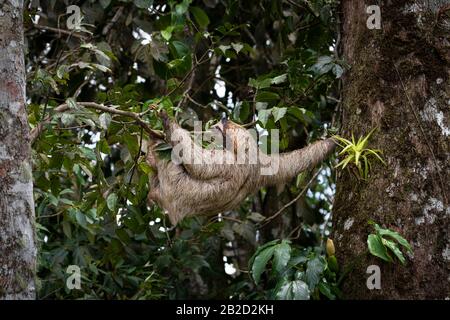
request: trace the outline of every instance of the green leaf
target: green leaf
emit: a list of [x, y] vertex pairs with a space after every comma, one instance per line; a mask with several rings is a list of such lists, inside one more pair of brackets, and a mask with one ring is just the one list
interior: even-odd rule
[[259, 91], [257, 95], [255, 100], [259, 102], [263, 101], [264, 102], [271, 102], [279, 100], [280, 98], [278, 94], [273, 92], [265, 91]]
[[283, 239], [282, 243], [275, 246], [274, 257], [273, 268], [276, 273], [280, 274], [287, 265], [290, 259], [291, 250], [291, 246], [288, 244], [290, 243]]
[[100, 0], [100, 5], [101, 5], [103, 9], [105, 9], [110, 5], [111, 1], [112, 0]]
[[276, 299], [281, 300], [309, 300], [310, 296], [310, 292], [308, 287], [306, 283], [300, 280], [294, 280], [296, 281], [291, 281], [282, 286], [280, 290], [278, 291], [276, 295]]
[[272, 114], [274, 117], [274, 121], [277, 122], [284, 117], [287, 112], [287, 108], [285, 107], [280, 108], [276, 107], [272, 108]]
[[144, 9], [150, 8], [152, 5], [154, 1], [152, 0], [134, 0], [134, 2], [135, 6], [139, 8]]
[[256, 284], [258, 284], [259, 283], [261, 274], [263, 273], [268, 262], [272, 257], [274, 253], [275, 249], [275, 246], [270, 246], [261, 251], [255, 258], [253, 262], [252, 269], [252, 276]]
[[287, 74], [282, 74], [282, 75], [275, 77], [271, 79], [271, 84], [276, 84], [274, 85], [278, 84], [283, 83], [287, 80]]
[[71, 225], [69, 221], [65, 220], [62, 223], [63, 231], [66, 237], [70, 239], [72, 238], [71, 227]]
[[311, 290], [314, 290], [317, 285], [320, 281], [321, 275], [325, 268], [325, 264], [321, 258], [321, 257], [318, 256], [313, 259], [308, 261], [307, 266], [307, 268], [305, 274], [305, 280]]
[[269, 118], [272, 112], [271, 113], [271, 109], [267, 109], [269, 110], [259, 110], [258, 113], [258, 119], [262, 124], [265, 127]]
[[310, 69], [311, 70], [319, 75], [320, 75], [324, 74], [328, 72], [333, 68], [334, 64], [332, 63], [333, 59], [332, 57], [328, 56], [320, 56], [317, 61], [317, 63], [313, 65]]
[[388, 262], [392, 262], [392, 258], [388, 255], [387, 249], [382, 242], [382, 240], [380, 236], [374, 234], [370, 234], [367, 240], [369, 251], [371, 254], [384, 260]]
[[168, 27], [161, 31], [161, 34], [163, 38], [167, 41], [169, 41], [171, 39], [173, 30], [174, 30], [174, 26], [168, 26]]
[[116, 210], [117, 203], [118, 201], [118, 197], [116, 193], [112, 193], [110, 194], [109, 194], [106, 200], [107, 206], [111, 211], [115, 212]]
[[93, 63], [89, 64], [94, 68], [99, 70], [103, 72], [107, 72], [111, 73], [111, 70], [107, 67], [100, 64]]
[[229, 45], [220, 45], [219, 48], [223, 53], [223, 54], [227, 53], [225, 52], [231, 48], [231, 46]]
[[320, 292], [329, 299], [331, 300], [335, 300], [336, 298], [336, 297], [331, 291], [330, 285], [329, 284], [324, 282], [320, 282], [318, 286]]
[[405, 261], [406, 261], [402, 253], [398, 247], [397, 244], [392, 241], [388, 240], [382, 238], [382, 241], [383, 245], [384, 245], [393, 252], [396, 257], [398, 258], [402, 265], [405, 265]]
[[248, 219], [256, 223], [258, 223], [264, 220], [265, 220], [265, 216], [264, 216], [257, 212], [252, 212], [251, 214], [247, 216], [247, 220]]
[[237, 53], [239, 53], [244, 47], [245, 46], [241, 43], [231, 43], [231, 45], [236, 52]]
[[175, 6], [175, 11], [178, 16], [184, 15], [188, 10], [189, 8], [189, 4], [193, 1], [191, 0], [183, 0], [183, 1]]
[[237, 102], [233, 110], [233, 115], [234, 119], [241, 121], [244, 121], [249, 117], [250, 113], [250, 106], [248, 102], [246, 101], [242, 102]]
[[99, 123], [101, 128], [107, 130], [110, 124], [112, 119], [111, 120], [111, 115], [108, 113], [102, 113], [99, 117]]
[[208, 26], [210, 22], [209, 18], [203, 9], [202, 9], [198, 7], [191, 7], [190, 10], [193, 14], [196, 21], [201, 28], [204, 29]]
[[67, 99], [66, 100], [66, 104], [68, 105], [69, 109], [77, 109], [78, 107], [76, 102], [74, 98], [69, 98]]
[[69, 66], [64, 64], [62, 65], [60, 65], [57, 70], [57, 77], [61, 79], [63, 79], [67, 77], [69, 70]]
[[338, 64], [334, 64], [332, 71], [335, 75], [337, 79], [341, 77], [344, 71], [342, 67], [339, 65]]
[[77, 210], [75, 215], [77, 223], [82, 227], [85, 228], [87, 228], [87, 224], [85, 215], [81, 212], [82, 211]]
[[385, 229], [381, 228], [378, 224], [375, 224], [375, 228], [377, 233], [381, 236], [386, 236], [390, 237], [394, 239], [401, 245], [406, 248], [408, 252], [413, 253], [412, 248], [406, 239], [404, 238], [398, 233], [389, 229]]
[[74, 122], [75, 118], [75, 116], [73, 114], [69, 113], [63, 113], [61, 117], [61, 121], [65, 126], [69, 125]]
[[146, 174], [151, 174], [149, 173], [153, 172], [153, 170], [148, 163], [144, 162], [140, 162], [138, 166], [140, 170]]

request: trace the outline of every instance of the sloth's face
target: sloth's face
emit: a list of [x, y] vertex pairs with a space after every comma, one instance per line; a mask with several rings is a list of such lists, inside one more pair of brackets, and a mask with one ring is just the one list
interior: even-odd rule
[[211, 125], [211, 129], [219, 131], [224, 138], [226, 138], [227, 134], [227, 131], [233, 131], [242, 129], [246, 130], [243, 127], [225, 118], [212, 126]]
[[256, 145], [256, 141], [250, 132], [240, 125], [226, 119], [222, 119], [222, 120], [212, 126], [211, 125], [211, 130], [215, 136], [221, 140], [221, 144], [222, 148], [226, 148], [232, 150], [230, 151], [235, 151], [239, 145], [245, 144]]

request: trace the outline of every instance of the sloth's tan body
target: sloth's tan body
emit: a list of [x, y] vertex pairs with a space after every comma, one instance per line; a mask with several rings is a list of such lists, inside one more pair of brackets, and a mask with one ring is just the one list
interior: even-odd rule
[[[320, 141], [301, 149], [286, 153], [270, 156], [258, 151], [257, 143], [251, 134], [244, 128], [230, 121], [220, 122], [214, 126], [229, 140], [229, 148], [209, 150], [203, 149], [192, 140], [189, 132], [181, 128], [177, 123], [166, 120], [165, 128], [166, 134], [174, 148], [181, 147], [190, 147], [193, 152], [189, 154], [182, 153], [175, 162], [168, 159], [160, 159], [154, 149], [156, 141], [149, 145], [148, 162], [158, 172], [150, 178], [150, 187], [149, 200], [154, 201], [166, 211], [172, 224], [176, 224], [185, 217], [196, 215], [212, 215], [236, 208], [247, 196], [255, 192], [263, 186], [274, 185], [287, 182], [301, 172], [316, 165], [332, 152], [335, 145], [331, 139]], [[278, 169], [275, 174], [263, 175], [261, 170], [271, 165]], [[257, 161], [250, 161], [250, 155], [254, 155], [256, 151], [258, 155]]]

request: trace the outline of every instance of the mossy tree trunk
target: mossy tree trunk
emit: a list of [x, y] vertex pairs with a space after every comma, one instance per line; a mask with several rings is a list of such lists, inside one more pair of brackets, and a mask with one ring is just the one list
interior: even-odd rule
[[34, 227], [34, 210], [32, 178], [30, 160], [31, 150], [28, 136], [29, 132], [25, 102], [25, 92], [26, 84], [25, 76], [24, 53], [23, 23], [22, 14], [23, 0], [8, 0], [0, 2], [0, 166], [0, 299], [35, 299], [35, 271], [36, 249]]
[[[348, 171], [339, 171], [333, 215], [335, 229], [334, 240], [341, 269], [348, 271], [342, 286], [345, 298], [366, 299], [380, 298], [389, 299], [443, 299], [449, 296], [450, 280], [449, 204], [450, 158], [449, 147], [450, 125], [448, 117], [450, 112], [450, 0], [383, 1], [343, 0], [341, 4], [342, 22], [342, 55], [351, 66], [343, 81], [342, 130], [341, 135], [349, 137], [353, 133], [358, 136], [367, 134], [372, 128], [378, 128], [370, 142], [370, 147], [382, 149], [387, 166], [373, 160], [372, 176], [365, 182]], [[414, 254], [407, 257], [406, 265], [387, 263], [368, 254], [367, 237], [374, 229], [367, 224], [368, 220], [372, 220], [403, 235], [413, 246]], [[366, 271], [369, 265], [379, 265], [381, 272], [381, 289], [369, 290], [365, 284], [369, 275]], [[369, 29], [366, 23], [370, 15], [366, 11], [366, 6], [380, 3], [381, 15], [381, 29]]]

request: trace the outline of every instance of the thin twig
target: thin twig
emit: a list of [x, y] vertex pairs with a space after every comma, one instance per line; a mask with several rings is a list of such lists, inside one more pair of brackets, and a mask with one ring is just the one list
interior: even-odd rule
[[289, 202], [274, 214], [271, 216], [267, 217], [262, 225], [262, 227], [266, 225], [271, 221], [283, 213], [283, 211], [293, 204], [297, 202], [303, 194], [307, 191], [309, 187], [316, 178], [321, 171], [322, 167], [320, 167], [300, 193], [291, 201]]
[[108, 34], [110, 30], [113, 26], [119, 19], [123, 13], [124, 7], [122, 6], [118, 8], [115, 14], [109, 23], [103, 28], [102, 33], [104, 35]]
[[40, 25], [38, 24], [34, 24], [33, 26], [38, 29], [43, 30], [54, 32], [60, 34], [58, 35], [64, 34], [70, 36], [72, 36], [71, 35], [80, 39], [84, 39], [87, 38], [86, 36], [78, 33], [74, 33], [71, 31], [66, 30], [47, 26]]

